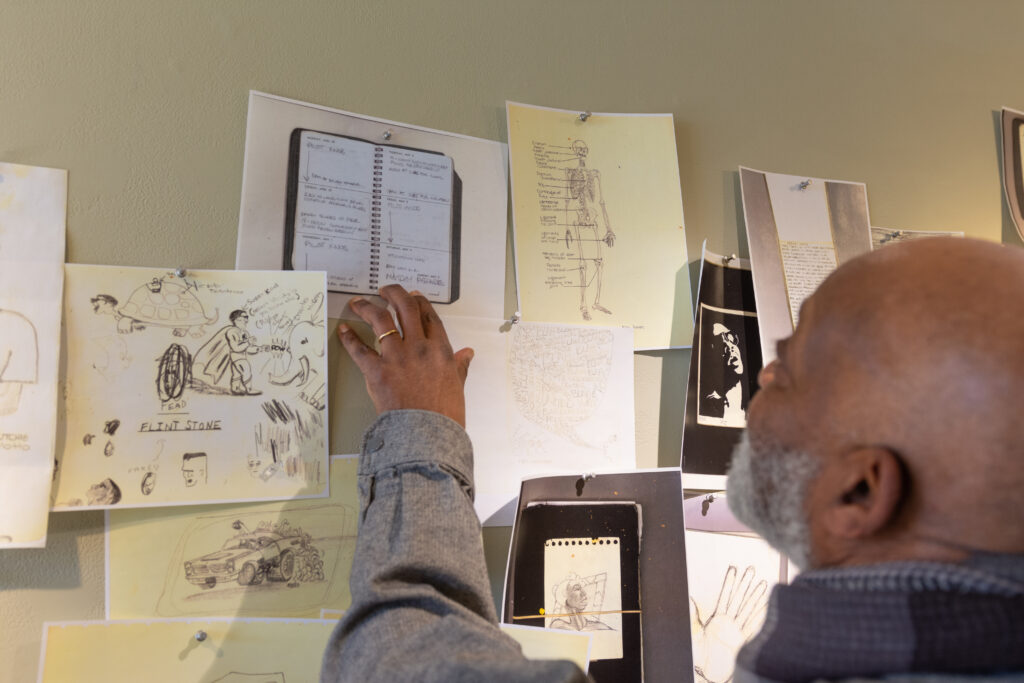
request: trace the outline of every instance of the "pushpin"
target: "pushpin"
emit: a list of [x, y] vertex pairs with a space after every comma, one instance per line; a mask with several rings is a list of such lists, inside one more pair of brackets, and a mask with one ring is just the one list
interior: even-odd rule
[[174, 270], [174, 275], [179, 278], [184, 278], [187, 272], [183, 266], [179, 266]]
[[198, 630], [194, 635], [195, 640], [199, 642], [204, 642], [207, 638], [207, 633], [202, 630]]
[[385, 130], [382, 135], [382, 138], [387, 141], [391, 139], [392, 137], [392, 131], [390, 130]]
[[812, 179], [808, 179], [799, 183], [798, 188], [801, 190], [807, 190], [812, 183]]
[[591, 112], [587, 111], [579, 114], [579, 120], [583, 122], [585, 122], [592, 116]]

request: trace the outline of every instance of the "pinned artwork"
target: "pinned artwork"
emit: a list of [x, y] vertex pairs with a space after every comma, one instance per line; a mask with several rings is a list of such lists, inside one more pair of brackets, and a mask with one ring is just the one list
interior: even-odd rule
[[964, 237], [964, 233], [960, 231], [942, 232], [944, 231], [929, 231], [893, 229], [877, 227], [871, 227], [872, 250], [876, 250], [886, 245], [907, 241], [932, 237]]
[[1018, 234], [1024, 239], [1024, 166], [1022, 166], [1022, 153], [1024, 138], [1024, 112], [1014, 110], [1004, 107], [1001, 112], [1001, 124], [1003, 184], [1008, 208]]
[[44, 624], [39, 683], [55, 683], [68, 681], [101, 680], [105, 683], [178, 683], [185, 680], [203, 683], [298, 683], [318, 680], [322, 656], [336, 621], [330, 620], [249, 619], [183, 619], [76, 622], [48, 622]]
[[343, 610], [349, 606], [349, 572], [355, 549], [357, 525], [356, 457], [331, 457], [329, 498], [256, 504], [192, 506], [170, 509], [111, 510], [108, 517], [107, 576], [107, 618], [190, 617], [229, 614], [252, 617], [279, 617], [324, 618], [323, 609]]
[[499, 317], [504, 314], [505, 259], [507, 198], [507, 147], [501, 143], [379, 119], [257, 92], [250, 92], [236, 266], [242, 268], [326, 271], [329, 291], [328, 310], [330, 317], [355, 317], [345, 306], [353, 295], [375, 296], [380, 287], [394, 283], [420, 290], [444, 315]]
[[260, 273], [229, 271], [193, 271], [180, 275], [164, 269], [70, 265], [66, 266], [65, 327], [69, 343], [58, 439], [60, 471], [55, 483], [54, 508], [124, 507], [283, 499], [324, 495], [327, 469], [324, 392], [326, 365], [325, 344], [324, 277], [322, 273]]
[[62, 295], [67, 171], [0, 162], [0, 548], [41, 547], [45, 542], [54, 457]]
[[593, 114], [581, 118], [580, 113], [507, 102], [507, 112], [518, 292], [524, 319], [537, 322], [633, 327], [637, 350], [689, 346], [692, 328], [686, 244], [673, 120], [671, 114]]
[[740, 167], [740, 178], [745, 222], [750, 253], [763, 360], [766, 365], [776, 358], [776, 343], [791, 334], [798, 323], [801, 304], [838, 265], [872, 249], [866, 185], [860, 183], [769, 173]]
[[698, 313], [694, 335], [694, 347], [688, 380], [682, 448], [682, 464], [685, 488], [716, 489], [723, 488], [733, 448], [739, 440], [746, 423], [747, 406], [758, 388], [757, 378], [762, 366], [757, 315], [749, 262], [734, 256], [724, 256], [708, 251], [705, 246], [701, 263], [701, 275], [698, 290]]
[[590, 659], [618, 659], [622, 657], [622, 609], [619, 537], [600, 537], [596, 538], [565, 538], [549, 539], [544, 545], [545, 624], [547, 628], [579, 632], [591, 632], [595, 636]]
[[500, 320], [449, 318], [444, 321], [453, 348], [469, 346], [476, 352], [466, 386], [467, 427], [475, 449], [476, 510], [485, 525], [511, 525], [520, 478], [531, 475], [569, 471], [596, 472], [635, 467], [635, 424], [633, 414], [633, 369], [632, 330], [519, 322], [511, 326]]
[[685, 534], [690, 605], [691, 627], [695, 680], [699, 683], [726, 683], [732, 679], [736, 655], [740, 648], [760, 630], [764, 620], [771, 588], [780, 581], [781, 556], [762, 539], [752, 535], [739, 535], [688, 530]]

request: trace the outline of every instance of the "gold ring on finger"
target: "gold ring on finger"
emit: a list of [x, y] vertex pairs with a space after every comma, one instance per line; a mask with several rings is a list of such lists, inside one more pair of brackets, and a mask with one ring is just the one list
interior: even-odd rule
[[377, 342], [379, 343], [385, 338], [393, 334], [397, 334], [398, 330], [394, 328], [381, 334], [377, 336]]

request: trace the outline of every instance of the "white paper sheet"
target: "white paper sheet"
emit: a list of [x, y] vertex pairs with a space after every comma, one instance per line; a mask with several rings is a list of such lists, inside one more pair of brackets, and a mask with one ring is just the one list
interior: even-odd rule
[[67, 171], [0, 163], [0, 548], [45, 546], [54, 453], [65, 230]]
[[65, 326], [68, 348], [58, 443], [59, 461], [53, 498], [55, 510], [275, 500], [326, 495], [327, 484], [325, 319], [323, 315], [324, 273], [293, 272], [189, 271], [183, 278], [166, 269], [71, 265], [65, 267]]
[[[238, 268], [281, 269], [284, 259], [290, 139], [296, 128], [380, 143], [379, 150], [396, 149], [384, 145], [413, 148], [438, 153], [449, 160], [461, 184], [461, 201], [453, 197], [453, 212], [458, 212], [461, 227], [457, 252], [451, 257], [457, 264], [458, 298], [450, 303], [436, 303], [440, 314], [500, 318], [504, 314], [505, 246], [507, 233], [507, 145], [492, 141], [393, 122], [251, 91], [245, 155], [236, 265]], [[410, 189], [404, 196], [397, 189], [382, 204], [392, 202], [391, 213], [381, 206], [381, 236], [382, 253], [390, 248], [396, 265], [390, 271], [382, 268], [377, 286], [399, 281], [408, 288], [428, 292], [432, 287], [443, 301], [437, 271], [440, 266], [413, 263], [423, 255], [424, 244], [413, 238], [405, 247], [421, 249], [419, 256], [410, 257], [411, 252], [397, 253], [404, 237], [418, 233], [412, 214], [421, 213], [431, 203], [419, 202], [421, 212], [412, 211], [408, 200], [422, 199], [422, 189]], [[324, 216], [310, 216], [308, 229], [344, 230], [337, 221], [352, 219], [358, 223], [362, 214], [333, 206]], [[331, 317], [352, 316], [344, 308], [352, 294], [331, 292], [328, 300], [328, 315]], [[409, 209], [396, 213], [399, 203]], [[323, 202], [341, 202], [336, 196]], [[415, 275], [407, 269], [416, 266]], [[366, 263], [366, 275], [372, 264]]]
[[631, 329], [572, 326], [520, 322], [510, 327], [506, 321], [449, 317], [444, 320], [454, 349], [470, 346], [475, 352], [466, 386], [467, 430], [474, 444], [477, 513], [486, 526], [511, 526], [521, 479], [533, 475], [613, 471], [635, 467], [635, 427], [633, 409], [633, 342]]

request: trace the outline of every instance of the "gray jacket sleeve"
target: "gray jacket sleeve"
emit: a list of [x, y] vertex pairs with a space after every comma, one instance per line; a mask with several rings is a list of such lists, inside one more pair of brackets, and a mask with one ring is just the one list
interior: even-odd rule
[[365, 433], [359, 467], [360, 526], [350, 581], [352, 604], [330, 638], [321, 671], [321, 683], [387, 681], [512, 683], [522, 681], [578, 683], [590, 680], [569, 661], [536, 661], [524, 659], [517, 644], [498, 630], [484, 559], [480, 525], [473, 507], [472, 449], [468, 436], [459, 424], [437, 413], [409, 410], [386, 412]]

